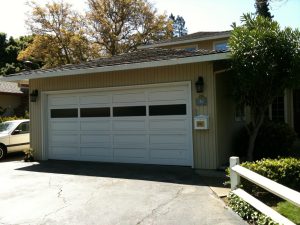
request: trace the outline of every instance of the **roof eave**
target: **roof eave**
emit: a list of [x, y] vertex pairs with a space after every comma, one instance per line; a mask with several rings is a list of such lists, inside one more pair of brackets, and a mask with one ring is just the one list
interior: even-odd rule
[[139, 49], [156, 48], [169, 46], [185, 44], [189, 44], [202, 41], [215, 40], [217, 39], [228, 38], [230, 37], [230, 34], [224, 34], [220, 35], [216, 35], [207, 37], [191, 39], [190, 40], [176, 41], [172, 41], [164, 43], [153, 44], [140, 46], [137, 48]]
[[39, 73], [38, 72], [26, 75], [26, 74], [19, 75], [1, 78], [0, 80], [11, 82], [16, 82], [24, 80], [37, 79], [54, 77], [65, 76], [70, 76], [87, 74], [91, 74], [117, 71], [138, 69], [168, 66], [186, 64], [193, 63], [213, 61], [229, 59], [229, 51], [224, 53], [218, 53], [206, 55], [197, 56], [173, 59], [157, 61], [143, 62], [141, 63], [125, 64], [109, 66], [90, 68], [71, 70], [59, 71]]

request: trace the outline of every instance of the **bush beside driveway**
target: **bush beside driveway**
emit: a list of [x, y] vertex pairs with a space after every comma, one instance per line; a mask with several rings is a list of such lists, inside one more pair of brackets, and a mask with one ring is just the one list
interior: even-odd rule
[[213, 194], [210, 188], [202, 184], [201, 177], [195, 175], [191, 169], [182, 167], [172, 167], [91, 163], [55, 161], [50, 161], [39, 163], [25, 163], [20, 161], [0, 162], [0, 177], [1, 181], [0, 200], [0, 224], [112, 224], [187, 224], [245, 224], [241, 219], [225, 207], [224, 203]]

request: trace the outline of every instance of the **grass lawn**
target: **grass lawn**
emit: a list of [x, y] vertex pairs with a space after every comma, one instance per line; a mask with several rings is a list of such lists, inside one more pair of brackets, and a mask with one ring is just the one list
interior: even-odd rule
[[300, 208], [288, 202], [284, 201], [285, 202], [280, 202], [278, 203], [276, 208], [274, 209], [278, 212], [289, 219], [293, 222], [298, 225], [300, 225]]

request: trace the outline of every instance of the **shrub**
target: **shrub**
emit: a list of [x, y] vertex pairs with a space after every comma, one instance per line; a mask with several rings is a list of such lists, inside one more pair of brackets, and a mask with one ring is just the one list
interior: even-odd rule
[[285, 157], [291, 155], [291, 150], [294, 142], [297, 136], [293, 129], [289, 125], [285, 123], [266, 121], [262, 126], [259, 132], [258, 136], [256, 140], [256, 144], [254, 154], [255, 159], [267, 158], [265, 157], [272, 158], [276, 158], [279, 156]]
[[[283, 185], [296, 190], [300, 192], [300, 159], [292, 158], [279, 158], [277, 159], [263, 159], [258, 161], [252, 162], [245, 162], [240, 165], [244, 167], [250, 169], [250, 170], [270, 179]], [[254, 184], [248, 184], [247, 180], [242, 179], [242, 185], [246, 191], [251, 192], [255, 195], [256, 188]]]
[[[266, 121], [261, 127], [256, 140], [254, 150], [254, 159], [271, 158], [276, 158], [279, 156], [284, 157], [291, 156], [292, 152], [291, 150], [294, 142], [297, 136], [293, 129], [287, 124], [278, 122]], [[235, 154], [242, 158], [245, 156], [248, 144], [249, 137], [247, 133], [246, 128], [242, 128], [238, 133], [235, 139], [234, 144], [234, 148]]]
[[[252, 162], [245, 162], [240, 165], [248, 169], [272, 180], [290, 188], [300, 191], [300, 159], [292, 158], [279, 158], [277, 159], [263, 159], [258, 161]], [[267, 217], [263, 215], [250, 205], [241, 199], [237, 196], [231, 193], [228, 197], [228, 205], [239, 215], [244, 219], [255, 224], [274, 224], [274, 222]], [[244, 190], [254, 196], [260, 199], [264, 202], [273, 205], [275, 199], [276, 204], [278, 200], [276, 197], [274, 200], [274, 195], [252, 183], [242, 178], [241, 181], [241, 185]], [[277, 210], [290, 219], [294, 219], [288, 214], [281, 212], [284, 211], [283, 206], [279, 204]], [[227, 170], [228, 176], [229, 174], [229, 170]], [[289, 212], [290, 210], [284, 210]]]
[[270, 218], [263, 214], [259, 212], [253, 207], [251, 205], [244, 201], [236, 195], [232, 193], [230, 193], [228, 197], [228, 203], [229, 207], [231, 207], [233, 211], [237, 213], [240, 217], [249, 222], [251, 223], [249, 224], [266, 225], [272, 225], [279, 224], [275, 222]]

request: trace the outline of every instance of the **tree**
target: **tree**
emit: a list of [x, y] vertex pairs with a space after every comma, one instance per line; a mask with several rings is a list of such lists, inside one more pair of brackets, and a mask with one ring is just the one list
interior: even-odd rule
[[246, 126], [249, 137], [249, 144], [247, 152], [247, 160], [253, 160], [253, 151], [256, 138], [259, 130], [264, 120], [265, 111], [275, 98], [283, 93], [285, 89], [290, 88], [299, 84], [299, 75], [300, 55], [300, 34], [298, 30], [293, 30], [289, 27], [282, 30], [277, 22], [265, 17], [259, 16], [255, 18], [249, 15], [244, 15], [241, 26], [237, 26], [233, 23], [233, 30], [229, 40], [229, 44], [231, 51], [231, 60], [234, 77], [234, 96], [238, 103], [245, 106], [249, 106], [251, 113], [250, 123]]
[[[18, 72], [22, 70], [27, 69], [27, 67], [26, 63], [17, 60], [17, 57], [20, 51], [24, 49], [32, 42], [33, 38], [32, 36], [24, 36], [17, 39], [12, 38], [11, 36], [8, 40], [7, 35], [4, 33], [0, 33], [0, 75], [6, 75]], [[39, 64], [34, 64], [35, 68], [39, 68]]]
[[91, 37], [101, 48], [104, 54], [111, 55], [116, 55], [124, 52], [128, 52], [136, 50], [138, 46], [143, 44], [164, 39], [170, 38], [172, 34], [172, 25], [165, 15], [158, 15], [156, 11], [150, 3], [146, 0], [88, 0], [89, 11], [87, 13], [87, 20], [89, 23], [89, 28]]
[[270, 12], [269, 9], [269, 0], [255, 0], [255, 2], [256, 14], [264, 17], [272, 19], [273, 17]]
[[38, 5], [35, 1], [28, 5], [31, 7], [32, 11], [27, 21], [26, 22], [34, 36], [33, 42], [29, 45], [27, 49], [21, 52], [18, 58], [21, 60], [25, 60], [31, 57], [38, 60], [44, 61], [46, 68], [85, 61], [99, 55], [96, 47], [91, 45], [85, 33], [85, 21], [82, 16], [72, 9], [71, 5], [63, 2], [57, 3], [55, 2], [46, 4], [45, 7]]
[[169, 17], [170, 21], [171, 20], [173, 24], [173, 37], [179, 37], [184, 36], [188, 34], [187, 28], [185, 26], [185, 22], [184, 18], [178, 15], [177, 16], [175, 20], [175, 17], [172, 13]]

